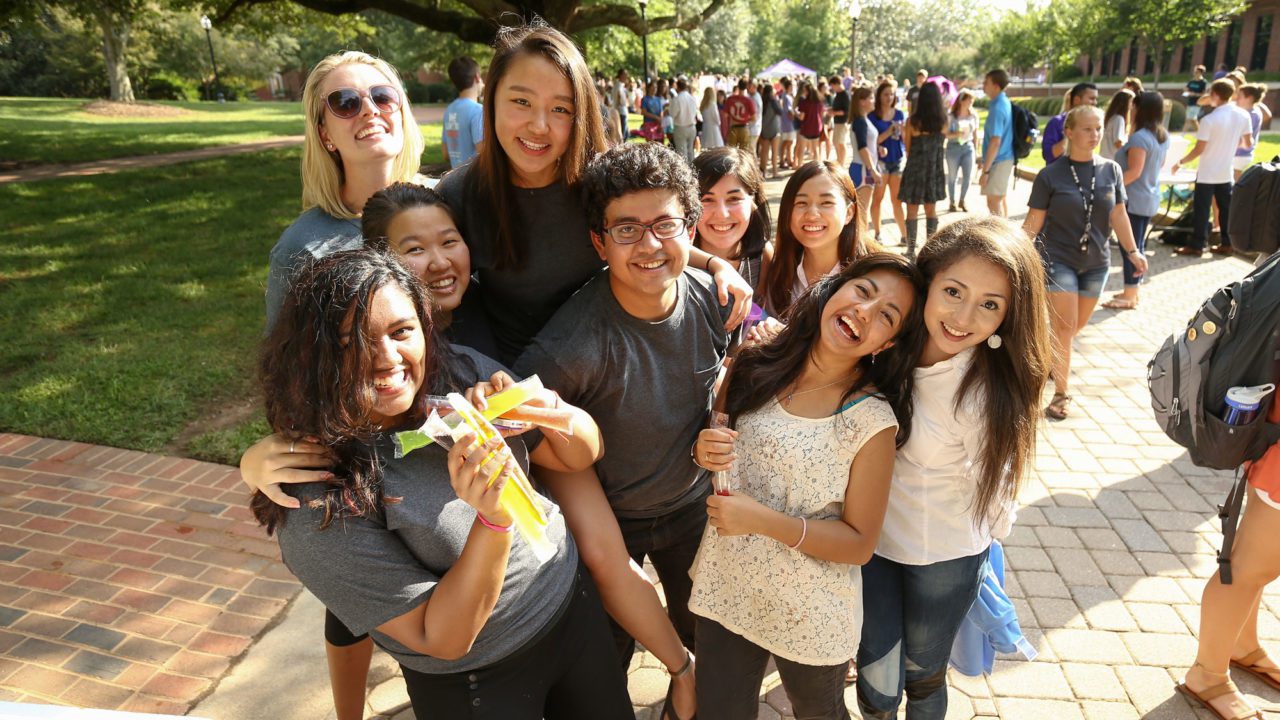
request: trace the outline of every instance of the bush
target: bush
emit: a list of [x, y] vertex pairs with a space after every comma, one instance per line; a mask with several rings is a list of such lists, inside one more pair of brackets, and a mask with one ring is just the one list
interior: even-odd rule
[[1085, 76], [1083, 70], [1076, 65], [1071, 64], [1053, 67], [1053, 78], [1055, 82], [1064, 82], [1072, 80], [1076, 80]]
[[145, 86], [142, 93], [147, 99], [156, 100], [170, 100], [191, 101], [197, 99], [199, 91], [195, 84], [181, 78], [172, 75], [161, 73], [152, 76], [145, 81]]
[[410, 102], [415, 104], [436, 103], [445, 103], [450, 102], [458, 96], [451, 83], [422, 83], [415, 80], [409, 80], [406, 84], [406, 91]]

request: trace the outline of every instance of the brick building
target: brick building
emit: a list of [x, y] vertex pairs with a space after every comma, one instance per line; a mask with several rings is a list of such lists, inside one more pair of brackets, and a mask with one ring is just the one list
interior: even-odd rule
[[[1216, 35], [1202, 37], [1194, 43], [1175, 47], [1162, 74], [1187, 73], [1198, 64], [1206, 65], [1210, 77], [1218, 65], [1226, 65], [1229, 70], [1241, 65], [1251, 72], [1280, 73], [1280, 13], [1280, 0], [1253, 0], [1244, 12]], [[1131, 75], [1149, 75], [1155, 72], [1154, 63], [1137, 41], [1133, 39], [1128, 46], [1101, 56], [1080, 58], [1080, 66], [1085, 74], [1112, 77]]]

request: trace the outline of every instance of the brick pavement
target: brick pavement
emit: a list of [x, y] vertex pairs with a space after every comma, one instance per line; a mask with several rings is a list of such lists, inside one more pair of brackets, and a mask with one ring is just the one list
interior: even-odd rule
[[248, 513], [237, 469], [196, 461], [20, 435], [0, 435], [0, 699], [181, 715], [209, 691], [260, 634], [275, 622], [301, 587], [278, 560], [278, 547], [264, 536]]

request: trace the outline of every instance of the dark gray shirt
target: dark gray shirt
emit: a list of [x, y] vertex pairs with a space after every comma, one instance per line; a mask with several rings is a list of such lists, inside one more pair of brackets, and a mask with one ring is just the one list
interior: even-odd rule
[[339, 251], [359, 247], [362, 243], [360, 220], [336, 218], [318, 207], [313, 207], [300, 215], [282, 234], [269, 256], [269, 269], [266, 291], [266, 318], [268, 331], [273, 327], [285, 296], [298, 272], [305, 262]]
[[[385, 495], [402, 498], [399, 503], [385, 505], [377, 517], [340, 519], [323, 531], [318, 528], [324, 512], [306, 507], [308, 502], [324, 491], [322, 484], [296, 485], [303, 508], [292, 511], [277, 533], [285, 565], [331, 611], [355, 634], [370, 632], [377, 643], [405, 666], [431, 675], [462, 672], [499, 662], [535, 639], [559, 616], [571, 593], [579, 554], [558, 511], [552, 517], [546, 535], [559, 548], [556, 556], [541, 566], [518, 532], [514, 539], [500, 596], [493, 611], [467, 655], [455, 661], [445, 661], [411, 651], [374, 628], [429, 600], [437, 584], [460, 556], [477, 513], [459, 498], [452, 489], [444, 450], [433, 443], [400, 459], [393, 459], [389, 437], [378, 441], [379, 456], [384, 458], [383, 479]], [[476, 362], [477, 376], [486, 378], [501, 366], [471, 350], [456, 348]], [[507, 441], [520, 466], [528, 471], [528, 452], [520, 436]]]
[[[1045, 223], [1037, 243], [1042, 255], [1053, 261], [1081, 272], [1109, 264], [1108, 238], [1111, 233], [1110, 215], [1116, 205], [1127, 202], [1119, 164], [1094, 155], [1092, 162], [1076, 162], [1064, 157], [1048, 165], [1036, 176], [1028, 204], [1030, 208], [1046, 211]], [[1096, 172], [1097, 178], [1094, 188], [1086, 251], [1082, 252], [1080, 240], [1086, 229], [1084, 196], [1089, 190]], [[1079, 180], [1078, 184], [1072, 174], [1073, 167]]]
[[691, 460], [690, 449], [706, 419], [716, 378], [722, 366], [729, 341], [723, 327], [730, 309], [719, 304], [711, 278], [701, 271], [687, 270], [678, 280], [677, 306], [666, 319], [651, 323], [629, 315], [613, 296], [607, 270], [601, 272], [567, 302], [539, 334], [514, 367], [524, 376], [538, 374], [545, 385], [556, 390], [569, 402], [587, 411], [598, 422], [606, 452], [596, 468], [610, 505], [619, 517], [644, 518], [661, 516], [703, 498], [708, 493], [709, 479]]
[[[471, 252], [471, 265], [481, 284], [481, 302], [497, 343], [500, 362], [512, 363], [564, 302], [605, 265], [592, 245], [580, 195], [562, 182], [538, 189], [512, 188], [516, 207], [502, 210], [489, 207], [487, 199], [469, 193], [464, 175], [472, 168], [462, 168], [447, 175], [437, 188], [457, 214], [459, 229]], [[516, 241], [527, 249], [525, 263], [521, 268], [497, 269], [498, 239], [497, 212], [507, 213], [518, 236]]]

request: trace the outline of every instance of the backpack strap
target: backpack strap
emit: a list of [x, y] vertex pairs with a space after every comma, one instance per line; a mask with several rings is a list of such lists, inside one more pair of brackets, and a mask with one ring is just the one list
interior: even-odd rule
[[1223, 585], [1232, 585], [1231, 566], [1231, 553], [1247, 485], [1247, 473], [1237, 468], [1236, 479], [1224, 503], [1218, 507], [1218, 516], [1222, 522], [1223, 542], [1222, 548], [1217, 558], [1219, 569], [1220, 580]]

